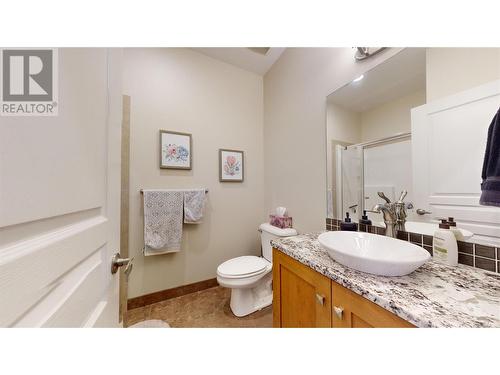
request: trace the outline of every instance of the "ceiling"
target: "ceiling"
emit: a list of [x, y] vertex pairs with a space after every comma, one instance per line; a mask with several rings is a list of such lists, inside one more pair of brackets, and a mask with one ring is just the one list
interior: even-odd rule
[[328, 96], [328, 102], [334, 103], [346, 109], [357, 112], [363, 112], [387, 102], [394, 100], [401, 96], [425, 89], [426, 83], [426, 48], [406, 48], [394, 56], [364, 74], [364, 78], [358, 82], [352, 82], [340, 88]]
[[285, 49], [286, 48], [270, 47], [250, 47], [248, 48], [240, 47], [238, 48], [191, 48], [194, 50], [214, 58], [236, 66], [249, 71], [256, 73], [260, 75], [264, 75], [278, 59]]

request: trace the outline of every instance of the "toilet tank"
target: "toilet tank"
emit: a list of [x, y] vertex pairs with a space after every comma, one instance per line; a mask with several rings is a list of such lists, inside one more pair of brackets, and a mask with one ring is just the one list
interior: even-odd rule
[[297, 233], [295, 229], [291, 228], [287, 228], [283, 229], [273, 226], [268, 223], [262, 223], [259, 227], [261, 234], [261, 240], [263, 257], [270, 262], [272, 262], [272, 247], [270, 243], [271, 240], [283, 237], [295, 236]]

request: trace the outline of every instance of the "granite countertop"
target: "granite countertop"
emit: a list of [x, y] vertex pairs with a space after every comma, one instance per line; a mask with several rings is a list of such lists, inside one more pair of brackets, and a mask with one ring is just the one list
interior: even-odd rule
[[271, 241], [272, 246], [318, 272], [418, 327], [500, 327], [500, 275], [462, 265], [454, 267], [438, 263], [431, 260], [409, 275], [397, 277], [378, 276], [350, 269], [333, 260], [318, 242], [317, 238], [320, 233], [311, 233]]

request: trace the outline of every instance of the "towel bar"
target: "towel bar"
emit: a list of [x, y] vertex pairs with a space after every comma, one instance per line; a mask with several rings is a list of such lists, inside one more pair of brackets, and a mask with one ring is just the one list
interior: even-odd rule
[[[207, 189], [205, 189], [205, 193], [208, 193], [210, 191]], [[143, 189], [142, 190], [141, 188], [140, 193], [143, 194]], [[178, 189], [181, 190], [183, 189]], [[174, 188], [173, 190], [175, 190]]]

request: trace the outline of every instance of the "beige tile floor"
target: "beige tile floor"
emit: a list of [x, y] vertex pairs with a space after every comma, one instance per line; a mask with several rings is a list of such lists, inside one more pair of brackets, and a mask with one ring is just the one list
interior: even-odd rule
[[186, 295], [128, 311], [126, 322], [127, 327], [146, 320], [155, 319], [166, 321], [171, 327], [196, 328], [212, 327], [217, 328], [268, 328], [272, 327], [272, 307], [270, 306], [262, 310], [241, 318], [236, 317], [231, 311], [229, 306], [230, 296], [230, 290], [219, 286], [212, 288]]

